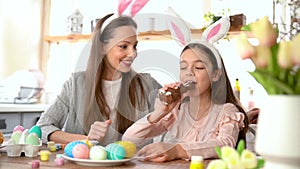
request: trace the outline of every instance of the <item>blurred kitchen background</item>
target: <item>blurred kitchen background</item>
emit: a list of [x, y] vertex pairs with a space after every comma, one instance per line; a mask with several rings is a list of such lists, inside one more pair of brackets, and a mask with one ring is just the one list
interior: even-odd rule
[[[118, 0], [30, 0], [0, 0], [0, 102], [10, 102], [17, 97], [28, 97], [20, 102], [30, 101], [40, 103], [50, 103], [58, 92], [60, 92], [61, 86], [68, 78], [72, 72], [84, 70], [86, 60], [88, 56], [89, 42], [88, 38], [91, 33], [92, 26], [91, 21], [116, 11]], [[187, 1], [177, 0], [150, 0], [135, 18], [138, 23], [139, 28], [138, 32], [157, 31], [163, 31], [168, 29], [166, 22], [161, 16], [166, 15], [166, 9], [170, 7], [187, 22], [192, 29], [202, 29], [208, 24], [204, 16], [209, 13], [219, 16], [225, 16], [241, 14], [245, 17], [245, 24], [252, 22], [263, 16], [268, 16], [271, 21], [276, 22], [280, 22], [288, 17], [285, 6], [280, 4], [274, 4], [275, 0], [191, 0]], [[162, 84], [174, 81], [178, 81], [178, 58], [182, 49], [174, 40], [168, 39], [153, 40], [140, 40], [138, 47], [139, 54], [134, 64], [134, 69], [140, 72], [149, 72]], [[249, 89], [252, 89], [257, 102], [258, 107], [260, 100], [266, 93], [262, 87], [246, 72], [254, 69], [254, 65], [250, 62], [242, 61], [239, 57], [235, 48], [235, 38], [221, 40], [219, 43], [215, 44], [222, 54], [232, 85], [236, 86], [236, 79], [238, 79], [241, 90], [240, 97], [242, 102], [246, 104], [249, 97]], [[70, 30], [68, 26], [68, 18], [72, 16], [78, 10], [82, 16], [82, 26], [81, 35], [87, 35], [75, 40], [54, 40], [48, 37], [63, 36], [70, 35]], [[34, 99], [28, 100], [33, 95]], [[21, 91], [20, 87], [25, 87]]]

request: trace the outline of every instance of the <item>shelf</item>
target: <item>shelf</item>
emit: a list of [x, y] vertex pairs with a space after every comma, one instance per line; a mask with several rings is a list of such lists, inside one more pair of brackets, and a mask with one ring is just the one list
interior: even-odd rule
[[[85, 34], [87, 35], [79, 34], [69, 34], [71, 35], [59, 36], [47, 36], [43, 39], [49, 43], [58, 43], [64, 41], [72, 42], [85, 41], [89, 40], [92, 36], [91, 34]], [[155, 31], [141, 32], [138, 34], [139, 40], [144, 41], [150, 40], [151, 41], [168, 40], [172, 40], [172, 37], [169, 30], [165, 30], [161, 31]], [[252, 36], [249, 32], [243, 31], [229, 31], [226, 38], [233, 38], [237, 36], [242, 32], [246, 33], [248, 37], [252, 37]], [[192, 39], [200, 39], [203, 29], [191, 29], [192, 37]]]
[[49, 43], [58, 43], [64, 41], [75, 42], [82, 41], [86, 41], [93, 35], [89, 34], [84, 35], [82, 34], [68, 34], [70, 35], [56, 36], [45, 36], [44, 39], [46, 41]]

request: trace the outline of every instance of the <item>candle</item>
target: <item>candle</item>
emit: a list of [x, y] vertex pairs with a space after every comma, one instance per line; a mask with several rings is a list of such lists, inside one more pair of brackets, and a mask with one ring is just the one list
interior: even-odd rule
[[34, 168], [39, 168], [40, 164], [40, 161], [38, 160], [32, 160], [31, 163], [31, 167]]
[[49, 161], [49, 157], [51, 153], [47, 150], [41, 150], [40, 153], [40, 160], [43, 161]]
[[64, 158], [57, 158], [56, 157], [55, 162], [57, 166], [61, 166], [64, 165]]

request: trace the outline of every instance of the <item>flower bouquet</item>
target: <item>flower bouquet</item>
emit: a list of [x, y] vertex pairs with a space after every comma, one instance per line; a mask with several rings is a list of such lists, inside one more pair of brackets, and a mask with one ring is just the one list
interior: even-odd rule
[[253, 72], [249, 72], [264, 88], [269, 95], [276, 95], [280, 94], [287, 95], [300, 95], [300, 33], [297, 34], [289, 39], [282, 39], [278, 37], [279, 33], [278, 29], [271, 24], [267, 17], [264, 17], [254, 22], [242, 27], [242, 30], [250, 31], [258, 42], [258, 45], [252, 45], [248, 40], [247, 34], [241, 34], [237, 39], [237, 47], [239, 55], [243, 59], [251, 59], [257, 68]]
[[216, 151], [220, 159], [212, 160], [208, 165], [207, 169], [259, 169], [263, 167], [264, 165], [264, 159], [262, 158], [257, 158], [255, 154], [249, 150], [245, 148], [245, 144], [244, 140], [241, 140], [238, 144], [237, 150], [231, 147], [227, 146], [221, 147], [223, 148], [217, 147], [216, 146]]

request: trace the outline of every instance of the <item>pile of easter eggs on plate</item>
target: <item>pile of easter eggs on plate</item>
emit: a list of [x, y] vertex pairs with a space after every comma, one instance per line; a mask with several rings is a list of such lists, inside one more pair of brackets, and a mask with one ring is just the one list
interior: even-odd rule
[[127, 158], [132, 158], [135, 154], [137, 150], [136, 145], [133, 143], [129, 141], [119, 141], [112, 143], [111, 143], [106, 146], [94, 145], [90, 142], [86, 140], [81, 140], [83, 141], [75, 141], [68, 143], [64, 149], [64, 152], [66, 156], [73, 158], [83, 159], [96, 160], [121, 160]]

